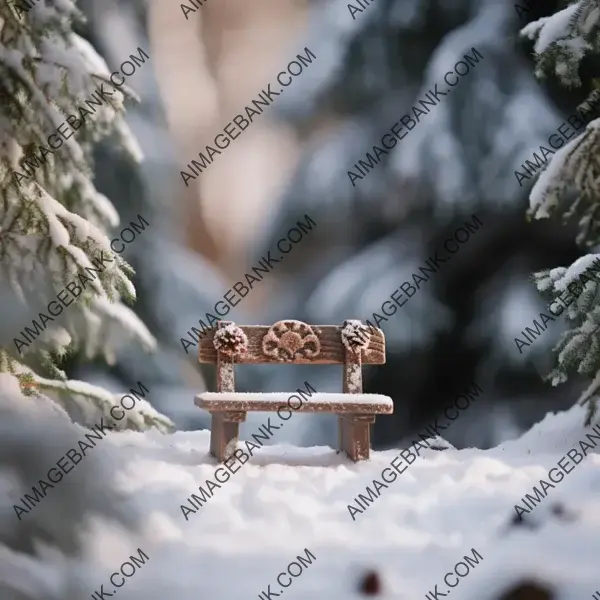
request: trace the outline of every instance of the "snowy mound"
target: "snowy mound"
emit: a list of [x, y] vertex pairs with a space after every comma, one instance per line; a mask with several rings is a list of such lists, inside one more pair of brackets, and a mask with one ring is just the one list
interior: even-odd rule
[[[536, 582], [556, 592], [555, 598], [581, 600], [600, 588], [600, 516], [598, 494], [600, 487], [600, 425], [583, 429], [584, 410], [577, 406], [567, 413], [548, 416], [521, 438], [490, 450], [423, 449], [415, 456], [411, 449], [373, 452], [371, 461], [353, 464], [329, 448], [297, 448], [281, 444], [257, 449], [243, 442], [238, 446], [253, 455], [248, 462], [217, 465], [208, 455], [209, 432], [179, 432], [168, 436], [153, 432], [110, 432], [103, 443], [121, 458], [113, 467], [118, 486], [134, 500], [145, 520], [142, 542], [106, 531], [89, 543], [89, 569], [105, 596], [117, 591], [122, 579], [127, 587], [119, 595], [131, 600], [148, 600], [168, 597], [183, 600], [211, 599], [272, 598], [285, 591], [285, 599], [325, 598], [332, 600], [359, 598], [358, 581], [366, 569], [376, 570], [383, 587], [381, 598], [413, 600], [431, 592], [439, 597], [457, 587], [463, 600], [496, 599], [521, 581]], [[142, 557], [130, 578], [123, 579], [120, 566], [130, 555]]]

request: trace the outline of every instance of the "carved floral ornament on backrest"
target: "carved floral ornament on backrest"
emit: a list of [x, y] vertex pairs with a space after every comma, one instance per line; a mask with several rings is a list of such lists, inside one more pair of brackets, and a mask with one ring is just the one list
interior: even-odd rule
[[311, 359], [316, 357], [320, 354], [321, 346], [317, 333], [321, 333], [320, 330], [313, 330], [311, 326], [303, 322], [295, 320], [282, 320], [272, 325], [263, 338], [262, 343], [262, 350], [264, 355], [271, 357], [283, 362], [290, 362], [296, 359]]
[[[277, 322], [271, 326], [263, 337], [261, 346], [262, 354], [281, 362], [292, 362], [296, 360], [311, 360], [320, 355], [322, 349], [318, 335], [323, 332], [317, 327], [314, 328], [302, 321], [288, 319]], [[213, 345], [219, 353], [233, 360], [238, 356], [248, 353], [249, 347], [249, 341], [242, 328], [230, 321], [226, 326], [219, 329], [213, 339]], [[359, 358], [363, 351], [368, 351], [371, 339], [369, 329], [358, 320], [345, 320], [341, 329], [341, 340], [345, 348]]]

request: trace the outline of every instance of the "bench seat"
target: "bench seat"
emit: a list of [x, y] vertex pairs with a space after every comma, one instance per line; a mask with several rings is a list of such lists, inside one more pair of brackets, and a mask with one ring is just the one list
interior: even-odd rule
[[[252, 411], [274, 412], [282, 407], [291, 412], [307, 412], [332, 413], [338, 415], [338, 449], [345, 452], [354, 461], [368, 458], [370, 446], [370, 426], [375, 420], [375, 414], [393, 414], [393, 402], [390, 397], [378, 394], [314, 393], [308, 398], [292, 393], [230, 392], [206, 392], [196, 395], [194, 401], [197, 406], [211, 413], [211, 453], [221, 462], [231, 456], [237, 445], [239, 424], [245, 421], [247, 412]], [[291, 397], [294, 401], [291, 406], [286, 403]], [[303, 403], [297, 408], [291, 407], [298, 404], [301, 399]]]
[[[262, 411], [266, 412], [275, 410], [280, 406], [287, 407], [288, 399], [293, 399], [290, 409], [294, 412], [313, 412], [387, 414], [393, 414], [393, 402], [391, 398], [385, 395], [373, 394], [315, 393], [308, 398], [302, 398], [296, 394], [290, 393], [221, 392], [206, 392], [195, 396], [195, 405], [210, 412], [225, 411]], [[296, 409], [292, 407], [298, 405], [299, 400], [303, 400], [302, 404]]]

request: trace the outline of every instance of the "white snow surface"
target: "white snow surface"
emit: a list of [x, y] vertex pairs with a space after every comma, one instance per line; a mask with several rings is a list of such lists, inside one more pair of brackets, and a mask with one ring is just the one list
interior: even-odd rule
[[[127, 493], [146, 518], [142, 541], [96, 523], [96, 536], [87, 538], [88, 573], [108, 592], [114, 591], [107, 578], [140, 546], [150, 558], [127, 582], [119, 595], [130, 600], [174, 598], [181, 600], [254, 598], [271, 583], [271, 591], [280, 592], [276, 578], [306, 547], [316, 558], [285, 591], [286, 600], [322, 599], [341, 600], [359, 598], [355, 585], [363, 569], [374, 568], [380, 573], [385, 591], [379, 598], [413, 600], [422, 597], [437, 584], [444, 591], [443, 577], [474, 548], [483, 558], [457, 585], [460, 600], [492, 600], [523, 576], [541, 580], [555, 587], [559, 600], [581, 600], [600, 587], [598, 560], [600, 553], [600, 456], [591, 451], [524, 519], [537, 527], [507, 527], [519, 502], [590, 430], [583, 427], [584, 409], [577, 405], [566, 413], [550, 414], [522, 437], [489, 450], [421, 450], [421, 454], [354, 522], [346, 506], [387, 468], [400, 451], [372, 452], [370, 461], [354, 464], [328, 447], [300, 448], [284, 445], [264, 446], [186, 520], [179, 506], [214, 474], [218, 465], [208, 456], [209, 431], [179, 432], [166, 436], [154, 431], [109, 433], [101, 445], [122, 457], [113, 468], [116, 485]], [[576, 516], [572, 521], [559, 518], [548, 511], [558, 500]], [[64, 485], [51, 492], [67, 493]]]
[[[220, 401], [227, 402], [231, 400], [236, 400], [252, 402], [269, 402], [275, 405], [284, 405], [291, 396], [298, 396], [292, 392], [287, 393], [228, 392], [206, 392], [195, 396], [200, 399], [210, 401]], [[313, 393], [307, 401], [307, 404], [321, 403], [326, 404], [346, 403], [357, 404], [370, 404], [375, 403], [393, 406], [393, 400], [389, 397], [384, 395], [367, 393], [365, 394], [331, 393], [324, 392], [322, 393]]]

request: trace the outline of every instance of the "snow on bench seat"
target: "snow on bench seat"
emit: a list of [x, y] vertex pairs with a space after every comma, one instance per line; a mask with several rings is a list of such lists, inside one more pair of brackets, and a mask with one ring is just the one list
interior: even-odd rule
[[292, 393], [220, 392], [206, 392], [195, 396], [195, 405], [210, 411], [274, 411], [280, 406], [289, 406], [287, 401], [291, 398], [291, 407], [293, 411], [307, 412], [354, 413], [389, 414], [393, 413], [393, 402], [390, 397], [378, 394], [318, 393], [314, 393], [309, 396]]

